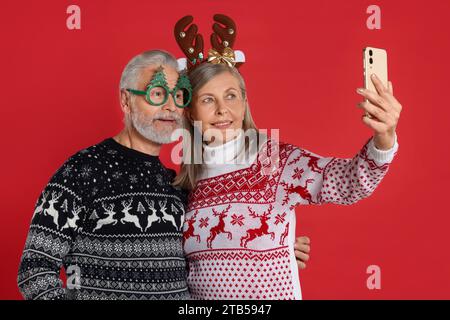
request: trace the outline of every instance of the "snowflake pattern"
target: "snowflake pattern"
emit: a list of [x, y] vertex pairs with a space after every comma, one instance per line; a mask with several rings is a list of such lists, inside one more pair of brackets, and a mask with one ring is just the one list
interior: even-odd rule
[[298, 179], [300, 180], [304, 171], [303, 169], [295, 168], [294, 170], [294, 174], [292, 176], [293, 179]]
[[284, 214], [278, 214], [275, 218], [275, 225], [277, 225], [281, 223], [284, 223], [285, 222], [286, 212], [282, 213]]
[[205, 217], [207, 218], [201, 218], [200, 221], [200, 225], [199, 223], [200, 228], [203, 228], [208, 227], [209, 223], [209, 217]]
[[133, 183], [137, 183], [138, 180], [136, 175], [132, 174], [134, 175], [130, 175], [129, 178], [130, 182]]
[[86, 165], [82, 167], [81, 172], [81, 176], [85, 179], [90, 177], [92, 173], [92, 168], [89, 166]]
[[73, 169], [73, 165], [69, 165], [65, 166], [65, 167], [62, 174], [65, 177], [71, 176], [70, 175]]
[[235, 214], [234, 214], [230, 217], [232, 217], [231, 224], [234, 225], [239, 224], [237, 225], [242, 226], [244, 223], [244, 219], [245, 219], [243, 215], [239, 215], [239, 216]]

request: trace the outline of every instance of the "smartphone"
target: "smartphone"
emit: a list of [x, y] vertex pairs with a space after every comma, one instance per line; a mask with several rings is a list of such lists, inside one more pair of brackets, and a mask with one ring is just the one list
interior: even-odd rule
[[[387, 54], [386, 50], [379, 48], [369, 47], [363, 48], [363, 56], [364, 78], [364, 87], [377, 93], [377, 91], [371, 79], [371, 74], [375, 73], [380, 80], [387, 89], [388, 85]], [[366, 111], [366, 115], [371, 117]], [[366, 98], [365, 101], [369, 101]]]

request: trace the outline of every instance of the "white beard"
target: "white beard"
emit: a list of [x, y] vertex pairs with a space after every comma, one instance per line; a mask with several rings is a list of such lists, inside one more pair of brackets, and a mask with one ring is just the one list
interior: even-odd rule
[[[141, 113], [135, 112], [131, 112], [131, 122], [133, 126], [142, 136], [151, 141], [160, 144], [167, 144], [172, 142], [176, 140], [172, 135], [175, 130], [170, 126], [164, 128], [160, 130], [158, 130], [154, 127], [153, 122], [155, 119], [164, 118], [166, 117], [160, 113], [155, 114], [153, 117], [148, 117]], [[182, 117], [176, 113], [172, 113], [171, 118], [175, 119], [178, 128], [182, 127]]]

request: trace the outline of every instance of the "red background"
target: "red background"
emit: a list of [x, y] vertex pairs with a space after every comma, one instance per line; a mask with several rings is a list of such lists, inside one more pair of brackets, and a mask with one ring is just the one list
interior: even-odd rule
[[[246, 52], [247, 63], [240, 69], [247, 82], [250, 104], [259, 128], [279, 128], [282, 139], [324, 156], [353, 157], [372, 134], [360, 121], [361, 112], [355, 105], [361, 100], [354, 90], [362, 84], [362, 47], [369, 46], [386, 48], [388, 52], [389, 76], [394, 86], [394, 93], [404, 108], [397, 130], [400, 150], [387, 176], [372, 196], [352, 206], [327, 205], [298, 208], [298, 234], [307, 235], [312, 239], [311, 259], [306, 270], [301, 272], [304, 299], [413, 299], [450, 298], [450, 256], [448, 232], [450, 221], [447, 205], [449, 172], [448, 121], [450, 112], [448, 102], [450, 11], [450, 2], [445, 0], [412, 1], [238, 1], [234, 0], [186, 1], [119, 1], [105, 0], [47, 1], [2, 1], [0, 5], [1, 41], [1, 116], [2, 124], [0, 258], [0, 299], [21, 299], [16, 283], [18, 265], [36, 200], [50, 177], [69, 155], [117, 133], [122, 127], [118, 96], [119, 78], [126, 63], [135, 55], [147, 49], [163, 48], [180, 57], [181, 53], [173, 38], [173, 24], [185, 14], [194, 14], [201, 31], [209, 40], [213, 13], [229, 14], [238, 24], [238, 33], [235, 48]], [[66, 26], [66, 7], [75, 3], [81, 7], [81, 30], [68, 30]], [[366, 286], [366, 267], [373, 264], [381, 267], [381, 290], [369, 290]], [[381, 7], [381, 30], [368, 30], [366, 9], [371, 3]], [[165, 147], [162, 154], [163, 161], [170, 167], [169, 148]]]

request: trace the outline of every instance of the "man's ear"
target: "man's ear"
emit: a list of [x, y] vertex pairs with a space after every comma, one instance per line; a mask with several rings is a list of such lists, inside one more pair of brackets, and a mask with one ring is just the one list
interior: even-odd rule
[[121, 90], [120, 93], [120, 102], [121, 108], [124, 113], [125, 114], [129, 114], [131, 110], [131, 94], [125, 90]]

